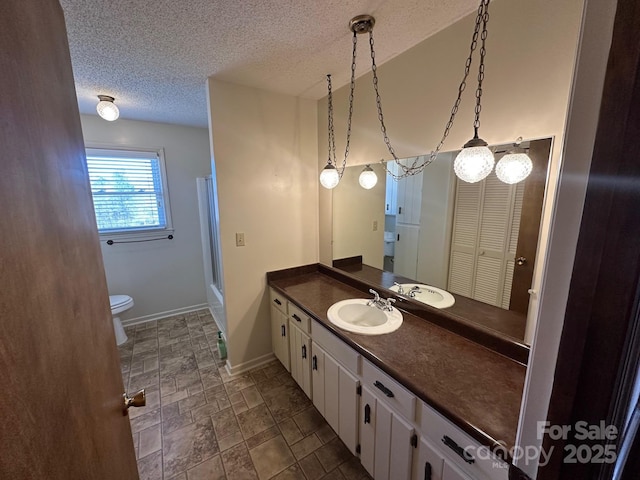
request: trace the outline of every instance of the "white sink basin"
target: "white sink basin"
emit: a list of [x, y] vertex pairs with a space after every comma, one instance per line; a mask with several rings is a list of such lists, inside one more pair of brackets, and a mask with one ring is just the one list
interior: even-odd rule
[[375, 335], [389, 333], [398, 329], [401, 325], [403, 321], [403, 317], [400, 311], [393, 307], [391, 311], [386, 311], [374, 306], [366, 305], [370, 301], [366, 299], [350, 299], [335, 303], [329, 309], [327, 313], [328, 319], [335, 325], [345, 330], [355, 333], [366, 335]]
[[[455, 302], [454, 297], [448, 292], [439, 288], [423, 284], [411, 283], [401, 284], [405, 296], [409, 297], [433, 307], [441, 309], [451, 307]], [[395, 292], [398, 292], [399, 288], [396, 284], [389, 289]], [[419, 287], [415, 292], [415, 296], [409, 294], [414, 287]]]

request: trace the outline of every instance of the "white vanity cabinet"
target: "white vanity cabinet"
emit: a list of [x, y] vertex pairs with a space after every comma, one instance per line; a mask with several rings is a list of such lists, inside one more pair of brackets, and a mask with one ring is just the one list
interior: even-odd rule
[[363, 386], [360, 413], [361, 422], [360, 429], [361, 455], [361, 463], [375, 480], [411, 480], [414, 443], [416, 438], [413, 426], [404, 419], [366, 386]]
[[300, 309], [288, 301], [289, 323], [290, 370], [292, 376], [308, 397], [312, 398], [311, 369], [311, 357], [310, 318]]
[[[417, 458], [414, 462], [414, 480], [507, 480], [509, 470], [507, 464], [496, 457], [491, 453], [488, 447], [481, 445], [426, 404], [420, 402], [420, 425], [421, 437], [418, 448]], [[431, 478], [426, 474], [427, 470], [431, 472]]]
[[359, 456], [362, 464], [375, 480], [508, 480], [507, 464], [494, 457], [487, 447], [480, 444], [408, 390], [392, 377], [364, 358], [354, 349], [294, 304], [271, 289], [271, 316], [274, 353], [313, 402], [314, 405], [352, 453]]
[[353, 454], [357, 454], [359, 441], [358, 428], [358, 412], [360, 384], [357, 374], [360, 356], [313, 320], [312, 325], [312, 377], [313, 403], [330, 425]]
[[287, 314], [287, 300], [273, 289], [270, 289], [270, 303], [271, 325], [271, 332], [272, 348], [275, 355], [285, 368], [290, 372], [289, 333], [289, 328]]
[[364, 360], [362, 376], [363, 383], [360, 410], [360, 427], [361, 461], [366, 470], [377, 480], [411, 480], [414, 450], [417, 445], [417, 438], [413, 424], [416, 398], [391, 378], [369, 362]]

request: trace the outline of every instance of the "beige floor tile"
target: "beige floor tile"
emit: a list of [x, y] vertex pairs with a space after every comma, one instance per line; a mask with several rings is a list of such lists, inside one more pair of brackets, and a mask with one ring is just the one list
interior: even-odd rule
[[219, 447], [222, 452], [226, 450], [239, 444], [244, 442], [244, 438], [240, 431], [236, 432], [236, 433], [223, 438], [218, 438]]
[[263, 404], [254, 408], [238, 414], [237, 417], [241, 430], [245, 438], [249, 438], [254, 436], [263, 431], [275, 426], [275, 423], [267, 407]]
[[294, 416], [293, 419], [300, 429], [300, 430], [305, 436], [315, 432], [327, 424], [325, 420], [315, 407], [311, 407]]
[[357, 457], [352, 457], [338, 467], [344, 476], [346, 480], [370, 480], [371, 478], [365, 469], [362, 465]]
[[246, 442], [248, 448], [250, 449], [254, 448], [264, 442], [281, 434], [279, 430], [276, 426], [270, 428], [261, 432], [254, 436], [247, 439]]
[[278, 425], [285, 439], [289, 445], [296, 443], [304, 437], [302, 433], [296, 423], [290, 417], [278, 424]]
[[224, 470], [221, 457], [219, 454], [188, 470], [187, 475], [188, 480], [225, 480], [226, 476]]
[[322, 446], [322, 444], [318, 438], [315, 434], [312, 434], [294, 444], [290, 447], [293, 453], [297, 460], [299, 460], [307, 456]]
[[225, 409], [212, 415], [213, 423], [217, 438], [224, 438], [231, 435], [235, 435], [237, 433], [241, 433], [235, 414], [231, 408]]
[[241, 393], [247, 405], [250, 409], [265, 402], [263, 399], [256, 387], [257, 386], [250, 386], [250, 387], [243, 389]]
[[327, 443], [337, 436], [333, 429], [327, 424], [325, 424], [325, 425], [315, 432], [318, 437], [323, 444]]
[[141, 431], [139, 434], [139, 457], [141, 458], [162, 449], [161, 428], [159, 424]]
[[188, 412], [171, 417], [162, 421], [162, 431], [165, 436], [172, 432], [188, 425], [190, 425], [194, 422], [192, 414], [189, 410]]
[[163, 459], [161, 450], [138, 460], [138, 469], [140, 480], [158, 480], [163, 478]]
[[269, 479], [295, 463], [295, 459], [283, 437], [280, 435], [265, 442], [249, 451], [252, 460], [260, 480], [265, 480]]
[[181, 400], [178, 402], [179, 406], [180, 412], [183, 413], [187, 411], [192, 410], [206, 404], [206, 398], [204, 392], [199, 392], [199, 393]]
[[294, 464], [285, 470], [274, 477], [271, 478], [274, 480], [301, 480], [305, 478], [304, 474], [301, 468], [298, 464]]
[[338, 466], [352, 457], [351, 453], [337, 437], [314, 452], [324, 469], [329, 472], [338, 467]]
[[317, 457], [313, 454], [312, 454], [300, 460], [299, 463], [304, 473], [307, 480], [317, 480], [323, 477], [326, 473], [320, 462]]
[[165, 477], [170, 477], [183, 472], [212, 457], [219, 452], [219, 450], [211, 418], [207, 418], [178, 429], [168, 434], [163, 436], [163, 465]]
[[257, 480], [258, 476], [247, 448], [243, 442], [221, 453], [223, 463], [228, 480]]

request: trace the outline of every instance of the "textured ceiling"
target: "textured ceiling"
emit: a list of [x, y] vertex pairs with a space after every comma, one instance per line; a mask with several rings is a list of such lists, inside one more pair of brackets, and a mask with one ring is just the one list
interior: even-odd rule
[[[376, 61], [379, 65], [475, 10], [478, 0], [223, 0], [59, 0], [65, 13], [80, 113], [95, 114], [98, 93], [114, 96], [124, 118], [207, 127], [206, 80], [210, 75], [220, 80], [282, 93], [316, 99], [326, 95], [325, 74], [332, 73], [335, 89], [349, 82], [352, 37], [347, 24], [352, 17], [366, 13], [376, 17], [374, 30]], [[358, 37], [358, 76], [368, 70], [370, 65], [367, 37]]]

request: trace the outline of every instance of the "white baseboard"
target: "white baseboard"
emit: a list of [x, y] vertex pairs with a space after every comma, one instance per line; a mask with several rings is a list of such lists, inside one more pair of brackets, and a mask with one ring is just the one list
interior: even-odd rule
[[249, 370], [259, 367], [268, 363], [272, 361], [276, 358], [273, 353], [269, 353], [264, 355], [243, 363], [233, 366], [230, 363], [228, 359], [225, 365], [225, 368], [229, 376], [235, 376], [243, 373]]
[[162, 319], [173, 316], [188, 313], [199, 310], [209, 308], [208, 304], [204, 303], [187, 307], [166, 311], [134, 318], [125, 320], [122, 320], [122, 325], [126, 327], [126, 326], [130, 326], [149, 322]]

